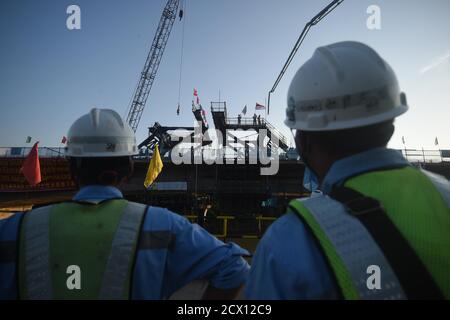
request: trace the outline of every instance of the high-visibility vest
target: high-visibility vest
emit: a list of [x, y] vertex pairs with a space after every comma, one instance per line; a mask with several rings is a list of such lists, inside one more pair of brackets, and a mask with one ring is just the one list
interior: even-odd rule
[[[426, 171], [407, 166], [399, 169], [368, 172], [349, 179], [343, 185], [381, 203], [383, 213], [415, 255], [416, 259], [424, 266], [431, 283], [415, 283], [415, 290], [426, 285], [437, 289], [440, 297], [450, 299], [450, 183], [444, 178]], [[387, 249], [379, 246], [381, 242], [386, 243], [390, 240], [377, 241], [368, 227], [362, 223], [361, 217], [350, 214], [349, 208], [328, 195], [322, 195], [316, 197], [293, 200], [289, 203], [290, 210], [298, 215], [315, 237], [335, 278], [343, 297], [347, 299], [402, 299], [411, 298], [411, 284], [404, 281], [404, 273], [400, 274], [391, 261], [386, 258]], [[373, 266], [379, 270], [381, 288], [374, 288], [367, 283], [374, 270]]]
[[21, 243], [19, 263], [19, 297], [28, 299], [129, 299], [131, 277], [137, 241], [147, 206], [120, 199], [114, 199], [95, 204], [69, 202], [39, 208], [26, 213], [22, 221], [21, 234]]

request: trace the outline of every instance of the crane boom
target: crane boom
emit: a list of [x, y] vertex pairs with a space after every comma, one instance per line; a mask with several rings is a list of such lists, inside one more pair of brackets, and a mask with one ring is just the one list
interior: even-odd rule
[[138, 126], [148, 97], [154, 80], [166, 45], [174, 22], [176, 18], [180, 1], [181, 0], [168, 0], [161, 17], [150, 51], [148, 55], [139, 81], [135, 91], [133, 99], [128, 111], [127, 121], [133, 130], [136, 131]]
[[345, 0], [334, 0], [330, 3], [309, 21], [305, 26], [299, 37], [296, 42], [290, 54], [281, 71], [271, 89], [268, 94], [268, 106], [267, 104], [268, 113], [270, 113], [270, 99], [271, 95], [275, 90], [283, 77], [286, 71], [306, 36], [312, 26], [314, 26], [344, 1]]

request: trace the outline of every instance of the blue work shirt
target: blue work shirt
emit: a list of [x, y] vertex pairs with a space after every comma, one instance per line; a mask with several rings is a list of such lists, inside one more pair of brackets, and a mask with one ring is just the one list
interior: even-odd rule
[[[294, 213], [287, 213], [271, 225], [259, 243], [252, 261], [251, 270], [245, 293], [247, 299], [335, 299], [340, 297], [340, 293], [333, 275], [312, 233]], [[334, 185], [341, 185], [349, 178], [367, 172], [381, 169], [400, 168], [409, 165], [408, 161], [403, 157], [399, 151], [385, 148], [376, 148], [337, 161], [331, 166], [324, 179], [320, 188], [324, 194], [330, 193]]]
[[[250, 253], [233, 243], [224, 243], [213, 236], [197, 224], [193, 224], [185, 218], [166, 209], [158, 207], [149, 207], [140, 232], [151, 233], [155, 230], [155, 236], [160, 231], [170, 232], [172, 241], [167, 248], [139, 248], [136, 252], [136, 260], [132, 280], [131, 299], [164, 299], [169, 297], [176, 291], [192, 281], [202, 279], [210, 281], [211, 285], [220, 289], [231, 289], [244, 284], [248, 276], [250, 267], [243, 257]], [[98, 202], [104, 200], [124, 197], [116, 187], [94, 185], [81, 188], [72, 200], [77, 201]], [[0, 239], [13, 240], [18, 237], [18, 228], [17, 217], [22, 214], [17, 214], [10, 218], [0, 221]], [[0, 286], [0, 297], [9, 298], [15, 296], [11, 286]], [[15, 267], [11, 264], [4, 265], [6, 273], [2, 275], [0, 270], [0, 279]], [[12, 281], [17, 279], [9, 279], [8, 283]]]

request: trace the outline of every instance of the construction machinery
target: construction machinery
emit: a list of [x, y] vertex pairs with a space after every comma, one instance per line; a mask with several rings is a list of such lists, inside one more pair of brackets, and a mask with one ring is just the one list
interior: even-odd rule
[[270, 101], [271, 95], [276, 89], [279, 83], [282, 79], [286, 71], [294, 57], [299, 48], [303, 42], [311, 27], [316, 25], [318, 23], [324, 18], [345, 0], [334, 0], [330, 3], [307, 23], [306, 24], [303, 30], [299, 36], [284, 65], [271, 89], [268, 94], [268, 103], [267, 107], [268, 109], [268, 113], [270, 113]]
[[[146, 60], [137, 86], [135, 90], [134, 96], [128, 111], [127, 121], [130, 125], [132, 129], [136, 132], [138, 126], [144, 110], [151, 88], [155, 78], [171, 31], [175, 20], [177, 16], [180, 0], [168, 0], [161, 16], [157, 30], [153, 40], [151, 48]], [[179, 11], [180, 20], [183, 15], [183, 11]]]

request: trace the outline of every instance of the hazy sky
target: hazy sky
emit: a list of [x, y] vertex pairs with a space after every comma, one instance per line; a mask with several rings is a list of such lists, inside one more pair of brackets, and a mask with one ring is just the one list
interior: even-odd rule
[[[0, 8], [0, 146], [23, 146], [28, 135], [41, 141], [41, 146], [57, 146], [74, 120], [94, 106], [112, 108], [124, 115], [135, 88], [166, 0], [56, 0], [50, 1], [1, 0]], [[182, 23], [176, 20], [137, 133], [138, 143], [146, 137], [147, 127], [158, 121], [163, 125], [178, 126], [191, 126], [193, 119], [191, 111], [192, 89], [197, 88], [210, 123], [209, 101], [218, 99], [220, 89], [222, 100], [226, 100], [229, 114], [235, 117], [247, 104], [249, 115], [253, 114], [255, 102], [265, 103], [266, 96], [305, 23], [331, 0], [187, 0], [185, 15], [184, 59], [182, 80], [181, 115], [176, 115], [180, 66]], [[402, 147], [402, 135], [408, 148], [435, 148], [434, 141], [437, 135], [441, 148], [450, 149], [450, 0], [345, 0], [343, 4], [312, 29], [272, 98], [269, 120], [288, 135], [289, 130], [283, 125], [288, 85], [295, 72], [312, 54], [316, 47], [344, 40], [355, 40], [367, 43], [379, 52], [396, 71], [402, 89], [407, 94], [410, 110], [396, 121], [396, 132], [391, 142], [391, 147]], [[67, 30], [66, 25], [66, 9], [72, 3], [81, 7], [81, 30]], [[381, 8], [381, 30], [369, 30], [366, 25], [368, 6], [374, 4]]]

